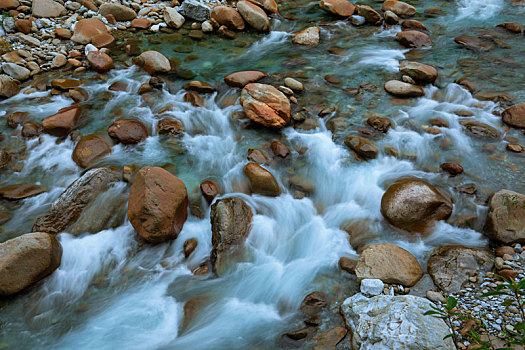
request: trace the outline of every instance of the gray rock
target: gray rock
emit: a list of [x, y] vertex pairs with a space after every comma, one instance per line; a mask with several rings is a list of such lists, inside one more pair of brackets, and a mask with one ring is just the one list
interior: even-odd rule
[[381, 294], [384, 288], [384, 283], [379, 279], [365, 279], [361, 281], [361, 283], [360, 290], [362, 294], [369, 296], [376, 296]]
[[178, 29], [181, 28], [185, 21], [185, 18], [179, 13], [178, 13], [176, 9], [168, 7], [167, 6], [164, 10], [164, 19], [166, 23], [169, 27], [173, 27]]
[[5, 63], [3, 64], [2, 65], [2, 69], [4, 73], [8, 75], [14, 79], [21, 81], [27, 80], [30, 76], [30, 71], [26, 68], [18, 65], [14, 63]]
[[181, 10], [180, 10], [183, 15], [194, 20], [202, 22], [210, 18], [211, 8], [206, 5], [202, 2], [198, 0], [187, 0], [183, 2]]
[[52, 0], [33, 0], [32, 5], [32, 12], [33, 16], [37, 17], [50, 18], [58, 17], [66, 14], [67, 12], [64, 6], [59, 3]]
[[14, 18], [9, 16], [4, 18], [2, 24], [4, 29], [6, 33], [16, 33], [15, 20]]
[[431, 310], [432, 303], [426, 299], [409, 295], [399, 296], [392, 296], [380, 295], [369, 299], [359, 293], [343, 301], [340, 310], [345, 320], [347, 328], [353, 333], [350, 338], [352, 342], [352, 347], [356, 349], [370, 350], [374, 349], [433, 350], [451, 350], [455, 348], [451, 339], [442, 340], [450, 331], [443, 320], [423, 315], [426, 311]]

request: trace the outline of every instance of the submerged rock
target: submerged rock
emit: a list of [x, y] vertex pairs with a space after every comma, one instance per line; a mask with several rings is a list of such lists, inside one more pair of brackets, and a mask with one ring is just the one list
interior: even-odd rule
[[188, 196], [185, 184], [178, 178], [162, 168], [156, 167], [144, 167], [137, 174], [134, 179], [130, 190], [128, 202], [128, 217], [130, 222], [141, 237], [150, 242], [161, 242], [169, 240], [176, 239], [182, 229], [187, 217]]
[[344, 142], [346, 146], [350, 148], [360, 156], [366, 159], [373, 159], [377, 158], [379, 152], [377, 147], [372, 141], [360, 136], [351, 135], [346, 138]]
[[[100, 195], [107, 191], [110, 185], [120, 180], [119, 175], [111, 170], [106, 168], [98, 168], [88, 171], [78, 179], [73, 182], [52, 204], [48, 212], [37, 218], [33, 226], [32, 231], [37, 232], [47, 232], [52, 234], [56, 234], [65, 231], [71, 232], [70, 228], [79, 218], [87, 206], [95, 200]], [[106, 223], [102, 219], [103, 215], [98, 214], [98, 223], [91, 223], [91, 227]], [[100, 230], [88, 231], [94, 233]]]
[[408, 251], [393, 244], [384, 243], [367, 246], [360, 255], [356, 266], [355, 271], [358, 281], [366, 279], [379, 279], [385, 283], [401, 284], [409, 287], [414, 285], [423, 277], [423, 272], [421, 267], [415, 257]]
[[145, 125], [141, 122], [137, 120], [117, 119], [108, 129], [108, 135], [113, 139], [124, 144], [136, 144], [145, 140], [148, 136], [148, 131]]
[[248, 163], [243, 170], [250, 183], [250, 187], [253, 193], [269, 196], [275, 197], [281, 195], [281, 190], [279, 185], [276, 179], [270, 172], [259, 165], [255, 163]]
[[210, 259], [214, 271], [218, 274], [224, 271], [229, 257], [235, 253], [236, 248], [244, 243], [250, 232], [252, 225], [252, 218], [253, 214], [250, 208], [241, 198], [234, 197], [217, 200], [212, 206], [210, 216], [212, 231], [212, 243], [213, 247], [211, 252]]
[[48, 233], [40, 232], [32, 232], [12, 239], [0, 244], [0, 295], [3, 296], [11, 295], [19, 292], [48, 276], [60, 266], [62, 254], [62, 248], [60, 244], [54, 236]]
[[291, 109], [290, 102], [284, 94], [271, 85], [256, 83], [252, 83], [245, 86], [242, 91], [240, 102], [243, 107], [245, 114], [253, 121], [264, 126], [278, 128], [284, 127], [289, 124], [291, 116]]
[[485, 233], [492, 239], [508, 244], [513, 243], [525, 243], [525, 195], [520, 193], [504, 189], [497, 192], [491, 197], [485, 230]]
[[499, 135], [498, 131], [493, 127], [487, 124], [481, 123], [474, 120], [463, 120], [458, 123], [464, 126], [467, 131], [472, 135], [477, 137], [491, 139], [498, 139]]
[[520, 104], [522, 105], [517, 105], [507, 109], [502, 112], [502, 121], [507, 124], [514, 127], [519, 128], [525, 128], [525, 104]]
[[36, 196], [43, 193], [48, 191], [47, 187], [40, 185], [31, 184], [27, 183], [23, 183], [21, 184], [16, 184], [7, 186], [0, 189], [0, 197], [10, 200], [17, 200], [31, 197]]
[[447, 219], [452, 213], [453, 206], [450, 195], [446, 194], [423, 179], [415, 178], [401, 178], [388, 188], [384, 194], [381, 201], [381, 213], [393, 226], [412, 232], [424, 233], [432, 227], [435, 221]]
[[469, 277], [480, 276], [491, 270], [494, 264], [494, 258], [492, 254], [488, 249], [474, 248], [470, 248], [459, 246], [443, 246], [435, 249], [431, 254], [428, 261], [427, 268], [428, 272], [438, 287], [446, 293], [453, 293], [459, 291], [463, 286], [468, 281]]
[[443, 320], [423, 315], [426, 311], [430, 310], [433, 304], [427, 299], [410, 295], [396, 296], [380, 295], [369, 299], [359, 293], [345, 300], [342, 304], [340, 310], [346, 324], [347, 329], [352, 333], [351, 340], [353, 349], [395, 349], [418, 350], [452, 350], [456, 348], [450, 338], [442, 339], [451, 332]]
[[102, 137], [94, 134], [90, 134], [85, 136], [81, 138], [75, 147], [72, 156], [73, 161], [79, 166], [83, 168], [86, 168], [107, 154], [111, 153], [111, 144]]

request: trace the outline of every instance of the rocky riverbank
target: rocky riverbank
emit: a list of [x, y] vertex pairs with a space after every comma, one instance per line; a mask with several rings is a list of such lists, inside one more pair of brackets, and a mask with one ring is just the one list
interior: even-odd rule
[[[481, 53], [506, 46], [504, 41], [524, 37], [520, 23], [503, 22], [478, 37], [467, 33], [444, 40], [425, 25], [424, 19], [440, 16], [438, 7], [420, 10], [411, 4], [394, 0], [368, 4], [353, 4], [345, 0], [322, 0], [308, 11], [327, 16], [330, 22], [309, 20], [281, 35], [285, 44], [295, 49], [279, 69], [227, 67], [228, 73], [207, 81], [198, 69], [188, 70], [182, 65], [200, 59], [187, 44], [174, 47], [173, 51], [188, 54], [183, 61], [164, 52], [162, 39], [204, 47], [209, 40], [228, 40], [242, 48], [256, 35], [268, 41], [279, 21], [295, 21], [294, 4], [252, 0], [229, 3], [190, 0], [125, 2], [32, 0], [0, 0], [2, 19], [0, 94], [6, 127], [2, 135], [0, 224], [6, 227], [0, 248], [0, 292], [7, 308], [32, 295], [45, 299], [42, 291], [65, 285], [56, 281], [76, 264], [63, 242], [116, 232], [119, 228], [131, 229], [127, 251], [92, 275], [80, 296], [91, 286], [111, 285], [116, 277], [105, 273], [117, 264], [125, 279], [116, 283], [117, 289], [149, 272], [163, 276], [184, 271], [161, 288], [181, 304], [180, 322], [168, 326], [182, 343], [197, 329], [206, 327], [201, 316], [223, 303], [245, 310], [271, 304], [263, 313], [270, 321], [258, 340], [263, 348], [286, 347], [353, 349], [374, 347], [420, 349], [475, 349], [465, 333], [474, 325], [456, 320], [452, 324], [463, 336], [456, 345], [444, 338], [450, 330], [444, 321], [423, 315], [434, 305], [441, 307], [449, 294], [459, 300], [457, 309], [486, 322], [488, 333], [496, 339], [522, 319], [517, 307], [501, 306], [497, 299], [479, 297], [502, 283], [498, 275], [518, 280], [524, 279], [525, 201], [521, 159], [525, 124], [525, 104], [504, 91], [483, 89], [468, 77], [457, 78], [445, 66], [423, 63], [427, 51], [449, 42], [467, 52]], [[315, 51], [340, 30], [358, 29], [373, 37], [382, 35], [401, 50], [403, 59], [375, 85], [365, 80], [352, 87], [335, 74], [311, 77], [314, 63], [302, 56]], [[513, 172], [514, 187], [500, 185], [512, 182], [492, 176], [489, 188], [471, 166], [474, 157], [498, 161]], [[396, 108], [415, 108], [400, 117], [372, 111], [382, 102]], [[334, 43], [320, 56], [342, 57], [348, 52]], [[52, 156], [62, 159], [48, 168], [28, 164]], [[420, 138], [433, 156], [425, 158], [424, 150], [405, 146]], [[28, 207], [28, 219], [13, 229], [11, 225]], [[276, 275], [283, 275], [278, 288], [264, 290]], [[33, 298], [31, 310], [55, 304]], [[231, 294], [213, 288], [231, 279], [239, 285], [226, 285]], [[416, 103], [423, 100], [438, 107], [430, 113]], [[230, 334], [240, 316], [230, 318], [224, 332]], [[346, 96], [332, 102], [325, 98], [332, 90]], [[300, 266], [312, 264], [312, 270], [300, 275]], [[365, 113], [354, 112], [366, 97]], [[331, 242], [321, 259], [314, 254]], [[500, 65], [514, 67], [520, 63], [498, 61]], [[260, 275], [246, 273], [250, 263]], [[473, 156], [457, 153], [458, 144]], [[74, 307], [77, 314], [91, 305]], [[24, 107], [25, 96], [35, 107]], [[321, 172], [312, 166], [323, 160]], [[257, 291], [248, 288], [263, 282]], [[220, 312], [209, 313], [220, 320]], [[212, 63], [203, 62], [202, 71]], [[232, 141], [225, 146], [217, 141]]]

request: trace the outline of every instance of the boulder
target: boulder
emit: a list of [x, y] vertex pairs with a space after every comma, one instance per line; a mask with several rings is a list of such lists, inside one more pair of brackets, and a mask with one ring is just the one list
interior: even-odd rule
[[254, 193], [272, 197], [279, 196], [281, 192], [280, 186], [275, 178], [270, 172], [259, 165], [255, 163], [248, 163], [243, 170], [246, 177], [248, 178], [252, 192]]
[[514, 127], [519, 128], [525, 128], [525, 104], [522, 104], [511, 107], [507, 109], [502, 112], [502, 121], [507, 124]]
[[112, 138], [124, 144], [136, 144], [145, 140], [148, 136], [148, 131], [145, 125], [141, 122], [136, 120], [118, 119], [108, 128], [108, 135]]
[[384, 194], [381, 201], [381, 212], [386, 219], [395, 227], [412, 232], [426, 233], [433, 225], [435, 221], [447, 219], [452, 214], [453, 206], [451, 197], [429, 183], [425, 180], [417, 178], [401, 178], [389, 187]]
[[259, 6], [255, 5], [250, 2], [242, 0], [242, 1], [237, 2], [237, 9], [244, 20], [253, 28], [258, 31], [264, 32], [268, 32], [270, 29], [270, 23], [268, 18], [266, 14]]
[[411, 20], [404, 20], [401, 24], [401, 26], [403, 30], [410, 30], [412, 29], [426, 31], [428, 32], [429, 31], [427, 27], [422, 23], [419, 21], [409, 19]]
[[184, 86], [184, 89], [188, 91], [192, 91], [200, 93], [212, 93], [216, 91], [216, 90], [211, 84], [201, 81], [193, 80], [195, 81], [191, 81]]
[[463, 173], [464, 169], [463, 168], [460, 164], [456, 163], [451, 163], [447, 162], [441, 164], [440, 167], [441, 170], [448, 173], [453, 176]]
[[248, 0], [251, 2], [263, 8], [265, 12], [271, 15], [271, 14], [275, 14], [279, 13], [278, 7], [276, 1], [274, 0]]
[[81, 107], [77, 105], [66, 107], [61, 109], [55, 114], [44, 119], [43, 118], [42, 125], [44, 130], [48, 133], [55, 136], [66, 136], [70, 131], [74, 129], [78, 120], [80, 116], [81, 111]]
[[17, 94], [20, 90], [20, 88], [16, 81], [14, 80], [10, 77], [6, 75], [0, 75], [0, 97], [9, 98]]
[[0, 0], [0, 10], [3, 10], [16, 9], [20, 4], [18, 0]]
[[325, 308], [329, 305], [329, 301], [328, 297], [325, 293], [318, 291], [313, 292], [306, 295], [301, 304], [300, 307], [301, 312], [306, 316], [312, 316], [317, 314], [321, 312]]
[[397, 33], [395, 39], [402, 45], [409, 48], [415, 48], [428, 47], [432, 46], [432, 42], [430, 38], [427, 34], [418, 31], [412, 30], [408, 30]]
[[99, 12], [102, 16], [106, 16], [111, 15], [118, 21], [130, 21], [138, 17], [135, 11], [129, 7], [120, 4], [114, 3], [103, 3], [99, 8]]
[[19, 292], [48, 276], [60, 266], [62, 254], [62, 248], [56, 237], [48, 233], [40, 232], [35, 232], [24, 234], [0, 244], [0, 296], [6, 296], [11, 295]]
[[397, 97], [409, 98], [412, 97], [420, 97], [425, 95], [424, 90], [420, 87], [416, 85], [404, 82], [397, 80], [390, 80], [384, 84], [384, 87], [387, 92]]
[[164, 118], [160, 120], [159, 121], [157, 125], [157, 132], [162, 135], [166, 135], [175, 136], [182, 134], [185, 130], [183, 123], [179, 120], [171, 118]]
[[377, 147], [372, 141], [360, 136], [350, 135], [345, 140], [345, 145], [351, 149], [361, 157], [365, 159], [373, 159], [377, 158], [378, 152], [379, 152]]
[[151, 75], [167, 73], [171, 70], [171, 66], [169, 60], [163, 55], [159, 52], [155, 51], [146, 51], [141, 54], [133, 59], [133, 63], [137, 65], [145, 70]]
[[128, 217], [130, 222], [141, 237], [150, 242], [156, 243], [176, 239], [182, 229], [187, 217], [188, 196], [185, 184], [178, 178], [162, 168], [156, 167], [144, 167], [136, 175], [130, 190], [128, 204]]
[[95, 36], [102, 34], [107, 34], [107, 29], [104, 23], [100, 19], [96, 18], [91, 18], [89, 19], [83, 19], [79, 21], [75, 24], [73, 35], [71, 38], [72, 41], [81, 44], [86, 44], [90, 43]]
[[263, 165], [270, 165], [271, 162], [269, 158], [264, 151], [262, 151], [258, 149], [249, 149], [248, 151], [248, 155], [247, 159], [253, 162]]
[[385, 283], [390, 283], [399, 284], [410, 287], [416, 284], [423, 276], [423, 270], [414, 256], [404, 249], [393, 244], [385, 243], [371, 245], [364, 249], [358, 259], [355, 271], [358, 281], [365, 279], [379, 279]]
[[428, 261], [427, 268], [428, 272], [434, 281], [435, 285], [447, 294], [456, 292], [460, 290], [470, 277], [479, 276], [483, 276], [487, 272], [491, 271], [494, 264], [494, 257], [488, 249], [474, 248], [470, 248], [459, 246], [443, 246], [435, 249], [431, 254]]
[[494, 140], [499, 138], [499, 134], [497, 130], [493, 127], [487, 124], [481, 123], [474, 120], [463, 120], [458, 123], [464, 126], [467, 132], [473, 136], [483, 138]]
[[63, 91], [67, 91], [74, 88], [79, 87], [82, 83], [81, 81], [76, 79], [59, 78], [57, 79], [53, 79], [51, 82], [51, 86], [56, 89]]
[[167, 25], [170, 27], [178, 29], [181, 28], [185, 21], [185, 18], [175, 9], [170, 7], [166, 7], [164, 10], [164, 19]]
[[96, 222], [90, 221], [90, 229], [86, 230], [78, 230], [72, 229], [88, 206], [94, 202], [97, 197], [105, 193], [112, 184], [119, 181], [120, 177], [118, 173], [106, 168], [96, 168], [88, 171], [70, 185], [67, 188], [52, 204], [48, 212], [37, 218], [33, 226], [32, 231], [43, 231], [55, 234], [65, 231], [76, 234], [87, 232], [95, 233], [107, 227], [100, 224], [107, 224], [102, 218], [105, 212], [112, 212], [108, 210], [103, 210], [100, 205], [96, 205], [97, 218]]
[[208, 181], [203, 181], [200, 185], [200, 189], [203, 196], [208, 203], [209, 205], [214, 199], [214, 198], [220, 194], [220, 187], [218, 183], [214, 181], [206, 180]]
[[303, 30], [294, 35], [292, 39], [292, 43], [295, 44], [314, 47], [318, 45], [320, 40], [320, 29], [321, 28], [313, 26], [315, 27], [310, 27]]
[[226, 84], [232, 87], [242, 88], [248, 84], [256, 82], [269, 75], [267, 73], [260, 71], [240, 71], [227, 75], [224, 79]]
[[91, 42], [95, 47], [99, 49], [104, 48], [108, 48], [113, 46], [117, 43], [115, 39], [111, 34], [107, 33], [100, 33], [102, 34], [98, 34], [93, 37], [92, 36]]
[[525, 243], [525, 195], [517, 192], [503, 189], [495, 193], [491, 198], [487, 218], [485, 229], [485, 233], [492, 239], [508, 244], [515, 243]]
[[428, 65], [416, 62], [408, 61], [402, 61], [399, 70], [401, 74], [409, 76], [416, 81], [424, 83], [433, 83], [437, 78], [438, 74], [437, 70], [433, 67]]
[[5, 118], [8, 126], [15, 129], [20, 125], [21, 125], [27, 122], [30, 118], [30, 114], [27, 112], [22, 112], [16, 111], [5, 115]]
[[94, 163], [107, 154], [111, 153], [111, 144], [102, 137], [94, 134], [90, 134], [83, 137], [79, 140], [72, 154], [72, 158], [75, 163], [82, 168], [86, 168]]
[[240, 102], [243, 107], [244, 111], [248, 118], [257, 123], [267, 127], [281, 128], [289, 124], [291, 116], [290, 117], [291, 109], [290, 102], [284, 94], [271, 85], [256, 83], [250, 83], [243, 88], [241, 95]]
[[32, 197], [43, 193], [49, 191], [45, 186], [26, 183], [22, 183], [20, 184], [16, 184], [7, 186], [0, 189], [0, 197], [10, 200], [17, 200]]
[[424, 298], [410, 295], [395, 296], [381, 295], [370, 298], [358, 293], [342, 302], [340, 310], [346, 324], [347, 329], [351, 332], [350, 341], [353, 349], [394, 349], [417, 350], [454, 350], [455, 346], [450, 338], [442, 339], [451, 332], [443, 320], [425, 315], [426, 311], [432, 310], [433, 303]]
[[114, 68], [114, 63], [110, 56], [105, 53], [101, 51], [90, 51], [86, 56], [88, 61], [94, 70], [99, 73], [105, 73], [109, 71]]
[[371, 126], [374, 129], [382, 133], [387, 133], [390, 128], [391, 128], [392, 124], [392, 123], [389, 118], [377, 117], [369, 117], [367, 120], [367, 124]]
[[416, 14], [416, 10], [413, 6], [401, 1], [393, 0], [387, 0], [383, 2], [382, 9], [384, 11], [390, 11], [401, 17], [410, 17], [415, 15]]
[[181, 11], [184, 16], [197, 21], [202, 22], [209, 19], [211, 10], [205, 3], [198, 0], [186, 0], [182, 3], [182, 7]]
[[183, 97], [184, 102], [188, 102], [191, 103], [192, 106], [197, 107], [204, 107], [205, 103], [205, 101], [203, 97], [198, 94], [194, 92], [187, 92]]
[[150, 28], [152, 24], [150, 20], [147, 18], [136, 18], [131, 21], [131, 26], [132, 28], [141, 29], [145, 30]]
[[40, 128], [37, 124], [32, 122], [28, 122], [28, 123], [23, 124], [21, 133], [23, 137], [28, 138], [32, 138], [38, 136], [40, 133]]
[[320, 8], [334, 15], [345, 18], [350, 16], [354, 14], [355, 10], [355, 6], [347, 0], [321, 0], [319, 4]]
[[10, 77], [19, 81], [23, 81], [27, 80], [30, 76], [30, 70], [22, 66], [20, 66], [14, 63], [4, 63], [1, 67], [4, 73], [10, 76]]
[[237, 30], [244, 30], [245, 26], [245, 23], [241, 15], [233, 8], [225, 6], [215, 6], [212, 10], [210, 16], [211, 20], [214, 20], [221, 25], [225, 25], [229, 28]]
[[219, 274], [224, 271], [229, 256], [235, 253], [236, 248], [244, 243], [250, 232], [252, 225], [252, 218], [253, 214], [251, 208], [240, 198], [234, 197], [217, 200], [211, 207], [210, 219], [212, 230], [212, 250], [210, 256], [210, 260], [214, 271]]
[[66, 14], [67, 12], [64, 6], [59, 3], [52, 0], [32, 0], [32, 6], [31, 10], [34, 17], [51, 18], [62, 16]]
[[368, 5], [357, 5], [356, 8], [359, 15], [360, 16], [364, 17], [366, 22], [369, 23], [376, 25], [375, 24], [379, 25], [381, 23], [382, 19], [381, 15], [371, 7]]

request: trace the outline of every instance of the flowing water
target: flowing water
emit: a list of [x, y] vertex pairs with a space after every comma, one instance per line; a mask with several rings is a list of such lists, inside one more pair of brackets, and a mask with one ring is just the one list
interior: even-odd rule
[[[97, 166], [169, 166], [186, 185], [189, 193], [204, 180], [218, 181], [226, 196], [240, 196], [254, 209], [253, 228], [245, 244], [247, 255], [220, 277], [211, 276], [196, 277], [191, 272], [207, 260], [212, 246], [209, 207], [201, 218], [190, 215], [179, 237], [173, 242], [155, 245], [141, 244], [128, 220], [122, 216], [120, 226], [93, 234], [72, 235], [68, 233], [57, 235], [64, 249], [60, 268], [36, 287], [7, 301], [0, 312], [1, 323], [0, 344], [7, 349], [272, 349], [279, 334], [302, 326], [298, 308], [305, 294], [322, 289], [336, 302], [355, 292], [356, 280], [338, 270], [339, 257], [357, 258], [356, 247], [364, 243], [392, 242], [410, 251], [425, 267], [427, 255], [435, 247], [446, 243], [485, 247], [487, 243], [481, 232], [488, 194], [502, 188], [525, 192], [524, 158], [505, 151], [504, 136], [517, 138], [523, 145], [524, 137], [520, 130], [506, 128], [493, 112], [501, 110], [499, 103], [480, 101], [453, 81], [465, 75], [479, 82], [481, 89], [499, 90], [514, 95], [514, 103], [525, 103], [525, 52], [523, 48], [524, 36], [493, 30], [498, 23], [522, 21], [525, 9], [502, 0], [414, 2], [420, 18], [432, 32], [433, 49], [408, 51], [392, 39], [401, 28], [355, 27], [344, 21], [336, 21], [319, 10], [317, 2], [300, 0], [279, 3], [281, 15], [273, 21], [271, 35], [244, 33], [231, 42], [214, 36], [197, 43], [180, 34], [160, 34], [136, 38], [143, 48], [151, 48], [180, 59], [182, 70], [218, 87], [218, 92], [206, 98], [205, 107], [196, 108], [183, 101], [185, 79], [169, 77], [165, 89], [142, 99], [137, 94], [138, 87], [150, 77], [135, 68], [123, 68], [109, 72], [105, 81], [88, 72], [82, 79], [91, 99], [83, 104], [88, 111], [83, 117], [80, 132], [104, 135], [111, 122], [119, 117], [140, 119], [152, 132], [150, 138], [136, 146], [117, 145]], [[4, 184], [31, 182], [46, 185], [51, 191], [18, 203], [2, 203], [15, 214], [0, 234], [0, 242], [30, 231], [36, 217], [44, 213], [65, 188], [83, 173], [70, 158], [76, 143], [51, 136], [25, 141], [15, 131], [1, 126], [6, 137], [2, 146], [21, 152], [18, 172], [10, 171], [0, 175]], [[254, 69], [296, 77], [304, 82], [307, 90], [297, 98], [312, 113], [322, 107], [337, 105], [337, 112], [316, 122], [309, 130], [287, 128], [278, 133], [245, 127], [244, 121], [232, 117], [242, 107], [226, 102], [239, 95], [239, 91], [227, 88], [220, 80], [233, 71]], [[385, 223], [380, 212], [380, 200], [388, 184], [403, 176], [419, 176], [445, 188], [453, 195], [455, 205], [452, 219], [438, 224], [433, 233], [425, 237], [406, 236]], [[248, 148], [267, 149], [273, 139], [289, 145], [292, 160], [274, 161], [268, 168], [286, 190], [277, 198], [240, 193]], [[384, 81], [399, 77], [398, 63], [406, 58], [437, 66], [441, 75], [435, 86], [425, 88], [426, 96], [400, 105], [383, 91]], [[382, 151], [376, 160], [357, 162], [341, 141], [365, 127], [367, 116], [381, 115], [392, 119], [397, 126], [375, 141], [380, 149], [394, 145], [401, 155], [395, 158]], [[28, 111], [37, 122], [72, 102], [64, 97], [37, 92], [0, 101], [0, 116], [11, 110]], [[487, 142], [464, 133], [457, 111], [470, 111], [476, 120], [494, 126], [502, 135], [491, 154], [481, 148]], [[455, 35], [476, 33], [508, 43], [484, 53], [465, 50], [453, 42]], [[291, 45], [291, 32], [322, 22], [321, 45], [310, 50]], [[183, 121], [186, 131], [180, 141], [157, 136], [157, 121], [169, 115]], [[310, 196], [297, 200], [289, 184], [292, 174], [307, 180], [316, 188]], [[453, 179], [438, 172], [439, 164], [446, 161], [461, 162], [467, 173]], [[439, 136], [425, 133], [423, 126], [437, 116], [451, 123]], [[363, 88], [357, 98], [348, 95], [341, 87], [328, 86], [323, 79], [328, 73], [341, 78], [344, 88]], [[127, 196], [129, 186], [118, 182], [100, 200], [101, 209], [106, 199]], [[193, 297], [201, 306], [189, 323], [184, 321], [183, 305]], [[474, 181], [479, 188], [476, 198], [454, 191], [454, 186]], [[199, 244], [188, 260], [184, 259], [183, 242], [191, 237], [197, 238]], [[118, 80], [129, 84], [126, 92], [108, 92], [107, 87]], [[338, 317], [336, 309], [325, 315], [327, 328]], [[476, 215], [479, 219], [469, 227], [462, 223], [462, 217]], [[334, 46], [344, 51], [342, 55], [327, 53]], [[95, 223], [101, 217], [95, 209], [89, 216]]]

